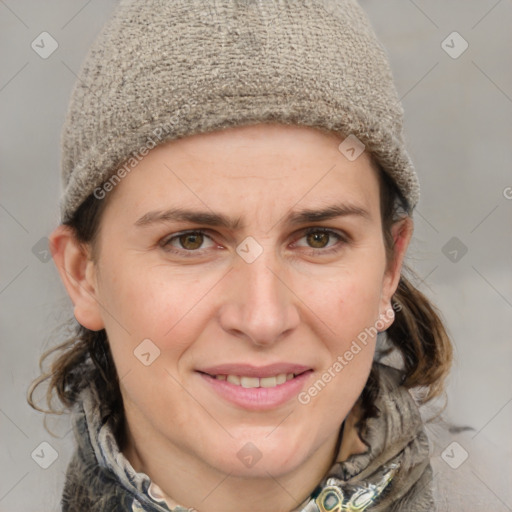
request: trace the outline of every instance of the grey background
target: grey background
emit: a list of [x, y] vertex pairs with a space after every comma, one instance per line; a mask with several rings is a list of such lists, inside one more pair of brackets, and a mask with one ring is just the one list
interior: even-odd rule
[[[470, 460], [479, 460], [470, 483], [491, 500], [494, 512], [512, 510], [512, 346], [510, 336], [512, 325], [512, 227], [512, 30], [512, 0], [400, 1], [362, 0], [391, 60], [397, 86], [405, 109], [408, 146], [420, 176], [423, 196], [415, 214], [415, 233], [408, 260], [422, 280], [421, 288], [438, 304], [456, 346], [456, 363], [449, 381], [447, 418], [474, 427], [465, 446]], [[0, 0], [0, 62], [1, 176], [0, 215], [3, 249], [0, 253], [1, 353], [0, 366], [0, 511], [57, 511], [64, 475], [74, 444], [67, 417], [48, 420], [49, 427], [61, 437], [53, 438], [43, 427], [43, 417], [28, 406], [25, 399], [28, 383], [38, 375], [38, 360], [43, 349], [57, 342], [51, 331], [73, 313], [52, 261], [43, 262], [32, 249], [58, 225], [60, 131], [75, 75], [87, 50], [115, 3], [111, 0], [70, 0], [28, 1]], [[40, 58], [30, 44], [44, 30], [57, 40], [59, 47], [48, 59]], [[48, 469], [41, 469], [30, 456], [43, 440], [49, 442], [59, 456]], [[440, 45], [455, 30], [470, 44], [458, 59], [451, 58]]]

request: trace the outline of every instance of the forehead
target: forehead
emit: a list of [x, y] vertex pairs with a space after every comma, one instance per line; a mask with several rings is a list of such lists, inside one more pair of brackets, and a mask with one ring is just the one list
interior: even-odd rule
[[[215, 158], [212, 164], [235, 159], [245, 167], [253, 167], [256, 171], [264, 172], [265, 168], [254, 164], [267, 163], [266, 169], [275, 171], [277, 165], [282, 164], [283, 171], [290, 167], [287, 162], [293, 165], [299, 163], [303, 163], [299, 168], [308, 166], [320, 167], [325, 160], [341, 154], [338, 148], [344, 137], [324, 129], [298, 125], [289, 125], [277, 123], [259, 123], [254, 125], [232, 127], [208, 133], [192, 135], [163, 145], [157, 148], [157, 152], [170, 151], [176, 154], [180, 153], [195, 161], [211, 161]], [[363, 155], [363, 160], [368, 159], [368, 155]], [[276, 178], [282, 173], [275, 173]]]
[[291, 205], [301, 202], [304, 207], [319, 201], [328, 204], [344, 199], [367, 209], [378, 208], [378, 187], [377, 170], [369, 154], [364, 152], [354, 160], [349, 160], [338, 148], [344, 136], [306, 126], [261, 123], [256, 125], [238, 126], [204, 134], [198, 134], [167, 142], [151, 150], [115, 188], [113, 195], [130, 204], [130, 212], [139, 212], [150, 207], [170, 207], [170, 203], [183, 207], [192, 203], [208, 207], [263, 207], [267, 201], [273, 201], [273, 208], [289, 209]]

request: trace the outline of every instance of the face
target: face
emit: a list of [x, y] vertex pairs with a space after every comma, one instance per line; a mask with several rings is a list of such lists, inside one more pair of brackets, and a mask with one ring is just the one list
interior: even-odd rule
[[[390, 299], [396, 287], [399, 267], [387, 266], [380, 211], [378, 175], [366, 152], [351, 162], [337, 149], [342, 138], [307, 127], [262, 124], [184, 138], [155, 148], [111, 191], [101, 222], [97, 261], [87, 263], [88, 296], [74, 300], [77, 320], [90, 329], [106, 328], [120, 381], [128, 427], [133, 438], [158, 444], [195, 462], [234, 475], [281, 476], [291, 472], [337, 436], [342, 423], [362, 391], [370, 371], [375, 347], [375, 330], [385, 330], [392, 320]], [[256, 465], [248, 461], [262, 456]]]

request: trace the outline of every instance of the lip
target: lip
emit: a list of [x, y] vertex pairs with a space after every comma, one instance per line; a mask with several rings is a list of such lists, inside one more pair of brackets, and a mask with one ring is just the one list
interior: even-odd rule
[[[263, 367], [256, 367], [248, 365], [222, 365], [208, 368], [206, 372], [202, 370], [196, 372], [211, 390], [223, 399], [240, 408], [251, 411], [263, 411], [273, 409], [287, 403], [298, 396], [312, 373], [313, 369], [300, 365], [276, 364]], [[245, 388], [223, 380], [219, 380], [211, 375], [226, 374], [259, 377], [267, 377], [280, 373], [298, 373], [296, 377], [284, 383], [271, 388], [260, 387], [256, 388]]]
[[268, 377], [283, 373], [290, 373], [299, 374], [312, 369], [311, 367], [297, 364], [287, 363], [277, 363], [269, 365], [257, 367], [257, 366], [246, 364], [224, 364], [203, 368], [197, 369], [197, 371], [211, 375], [220, 375], [218, 374], [245, 376], [252, 377]]

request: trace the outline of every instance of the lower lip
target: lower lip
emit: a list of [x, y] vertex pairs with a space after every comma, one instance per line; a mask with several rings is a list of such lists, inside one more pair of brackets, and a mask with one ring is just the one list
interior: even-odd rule
[[287, 402], [298, 395], [303, 388], [306, 381], [313, 370], [309, 370], [280, 385], [269, 388], [257, 387], [259, 388], [246, 388], [232, 384], [224, 380], [219, 380], [209, 375], [198, 372], [199, 375], [212, 387], [215, 392], [228, 401], [238, 406], [247, 410], [260, 411], [275, 408]]

